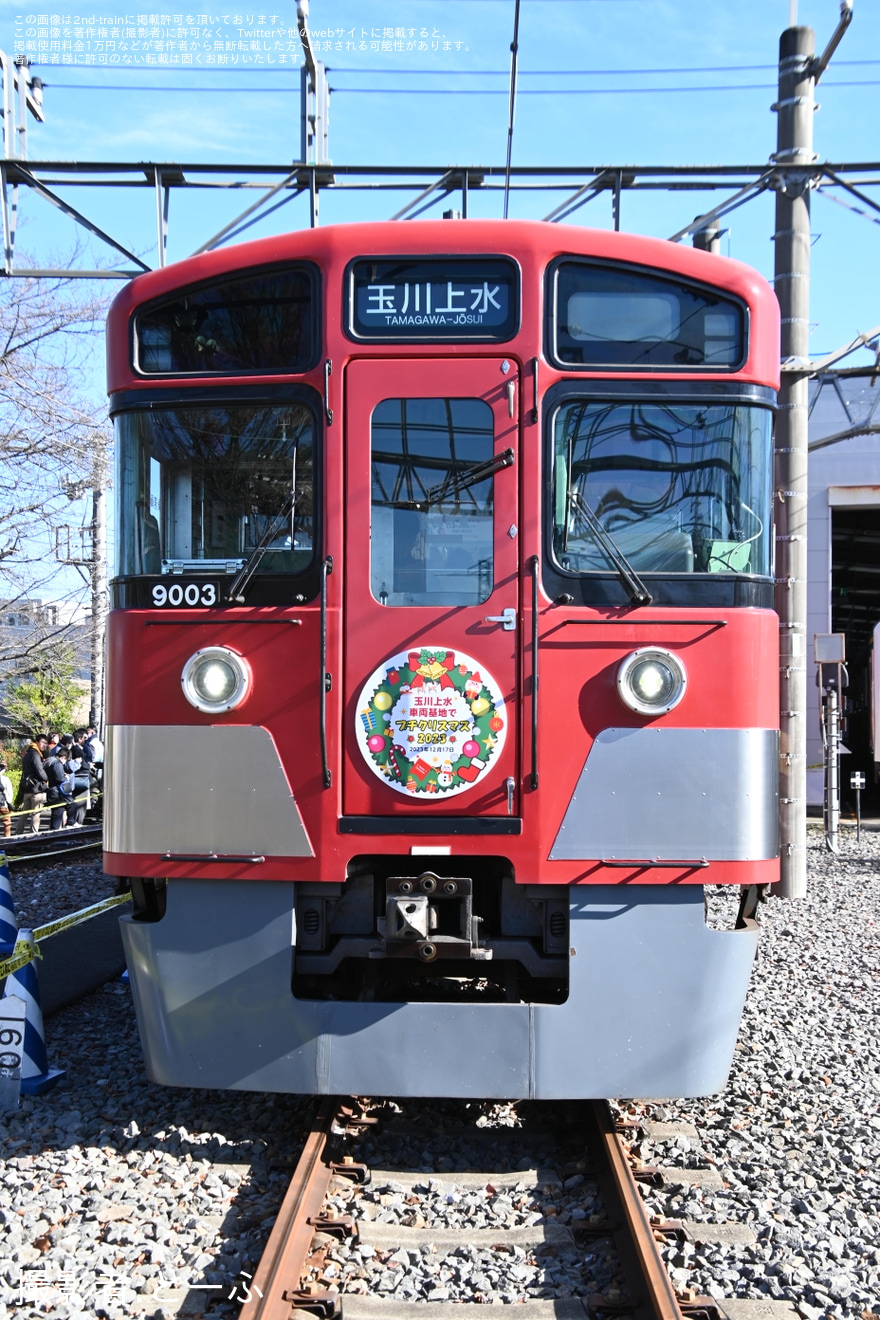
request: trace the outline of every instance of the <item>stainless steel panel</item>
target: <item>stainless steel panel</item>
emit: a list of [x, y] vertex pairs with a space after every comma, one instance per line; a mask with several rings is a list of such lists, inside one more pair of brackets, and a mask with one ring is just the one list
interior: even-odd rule
[[709, 1094], [725, 1087], [758, 940], [757, 928], [734, 931], [710, 930], [705, 923], [702, 885], [681, 886], [581, 886], [571, 889], [571, 932], [576, 954], [570, 961], [570, 1003], [590, 1018], [580, 1024], [544, 1005], [536, 1009], [536, 1095], [542, 1099], [570, 1097], [573, 1079], [582, 1089], [574, 1094], [654, 1098]]
[[606, 858], [610, 859], [741, 860], [769, 859], [778, 855], [778, 733], [771, 729], [692, 729], [652, 728], [608, 728], [598, 735], [583, 768], [550, 855], [551, 859]]
[[295, 1092], [484, 1096], [528, 1096], [530, 1068], [529, 1009], [522, 1005], [471, 1005], [314, 1002], [294, 999], [291, 992], [293, 928], [293, 886], [284, 882], [225, 882], [169, 881], [166, 916], [158, 924], [122, 920], [121, 926], [148, 1074], [156, 1082], [174, 1085]]
[[263, 726], [109, 726], [106, 735], [105, 849], [118, 853], [249, 854], [284, 856], [313, 856], [313, 851], [271, 735]]
[[756, 931], [710, 931], [703, 922], [701, 887], [574, 887], [571, 892], [571, 987], [563, 1005], [312, 1002], [292, 998], [293, 887], [290, 883], [175, 881], [169, 883], [167, 916], [154, 924], [123, 919], [121, 925], [148, 1072], [155, 1081], [175, 1085], [274, 1091], [514, 1098], [701, 1095], [721, 1088], [727, 1076], [757, 940]]

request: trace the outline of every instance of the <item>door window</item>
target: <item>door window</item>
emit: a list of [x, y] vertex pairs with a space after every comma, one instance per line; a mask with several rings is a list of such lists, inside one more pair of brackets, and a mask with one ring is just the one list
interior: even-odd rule
[[374, 408], [371, 425], [371, 591], [376, 600], [387, 606], [470, 605], [486, 601], [492, 593], [494, 578], [493, 552], [494, 436], [492, 408], [480, 398], [386, 398]]

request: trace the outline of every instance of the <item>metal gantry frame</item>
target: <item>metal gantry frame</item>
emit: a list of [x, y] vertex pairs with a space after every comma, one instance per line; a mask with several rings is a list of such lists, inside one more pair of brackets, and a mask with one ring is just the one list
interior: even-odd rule
[[[624, 197], [640, 192], [721, 193], [721, 201], [669, 236], [677, 243], [691, 237], [697, 246], [717, 247], [717, 221], [761, 195], [774, 193], [777, 201], [775, 282], [783, 313], [782, 378], [775, 450], [777, 609], [780, 616], [781, 696], [780, 812], [782, 845], [781, 896], [800, 897], [806, 890], [806, 543], [807, 379], [875, 338], [880, 326], [814, 363], [808, 356], [809, 264], [809, 202], [813, 192], [844, 193], [880, 216], [880, 206], [865, 190], [880, 186], [880, 162], [818, 162], [809, 144], [789, 155], [783, 146], [769, 164], [716, 166], [516, 166], [473, 167], [334, 165], [316, 162], [252, 165], [157, 162], [31, 162], [9, 157], [0, 163], [5, 276], [127, 280], [151, 268], [127, 245], [62, 196], [65, 188], [145, 191], [155, 215], [157, 267], [166, 262], [172, 194], [194, 189], [215, 197], [218, 190], [250, 193], [254, 199], [196, 250], [209, 251], [238, 238], [299, 196], [309, 196], [309, 225], [317, 226], [319, 197], [324, 192], [385, 193], [404, 204], [389, 208], [393, 220], [406, 223], [437, 207], [467, 218], [474, 195], [492, 196], [491, 210], [499, 215], [505, 192], [559, 197], [543, 218], [559, 223], [602, 196], [609, 197], [613, 229], [621, 230]], [[109, 247], [116, 260], [104, 266], [61, 267], [16, 265], [15, 226], [20, 188], [28, 188]], [[806, 111], [794, 96], [793, 117], [801, 125]], [[785, 65], [785, 77], [803, 77], [804, 68]], [[780, 143], [785, 109], [780, 103]]]
[[[695, 245], [717, 251], [717, 220], [768, 191], [776, 197], [775, 285], [782, 311], [782, 379], [775, 450], [774, 492], [777, 503], [777, 610], [780, 616], [782, 737], [780, 757], [781, 895], [797, 897], [806, 891], [806, 487], [808, 378], [876, 339], [880, 326], [814, 363], [809, 357], [810, 199], [816, 192], [858, 211], [838, 193], [857, 200], [870, 220], [880, 224], [880, 203], [865, 190], [880, 187], [880, 162], [820, 162], [811, 148], [815, 88], [852, 19], [852, 0], [841, 0], [840, 20], [821, 56], [815, 57], [813, 29], [792, 26], [780, 38], [777, 149], [766, 164], [690, 166], [509, 166], [405, 166], [331, 165], [329, 158], [329, 91], [324, 67], [314, 60], [308, 33], [308, 0], [297, 1], [306, 66], [302, 72], [302, 162], [254, 165], [157, 162], [27, 162], [27, 113], [42, 119], [40, 79], [30, 77], [26, 60], [9, 61], [2, 53], [4, 154], [0, 169], [4, 275], [9, 279], [46, 277], [127, 280], [151, 268], [130, 247], [61, 196], [62, 189], [147, 189], [155, 206], [157, 267], [166, 265], [172, 191], [253, 191], [257, 197], [196, 250], [204, 253], [238, 237], [301, 195], [309, 195], [309, 226], [317, 227], [320, 195], [331, 190], [410, 195], [389, 218], [401, 222], [417, 218], [439, 204], [459, 203], [450, 214], [468, 217], [472, 195], [500, 194], [492, 212], [507, 215], [509, 193], [562, 194], [543, 219], [559, 223], [604, 194], [610, 196], [612, 227], [620, 231], [623, 195], [641, 191], [724, 192], [723, 200], [669, 236], [675, 243], [691, 237]], [[24, 186], [111, 248], [117, 264], [76, 268], [16, 266], [15, 244], [19, 191]], [[512, 68], [511, 112], [515, 85], [515, 62]]]
[[[132, 190], [148, 194], [147, 206], [155, 208], [157, 267], [165, 266], [167, 252], [172, 193], [184, 191], [258, 193], [255, 199], [194, 251], [205, 252], [237, 238], [303, 193], [310, 197], [310, 225], [318, 224], [318, 197], [325, 192], [410, 194], [405, 203], [391, 212], [390, 220], [413, 220], [437, 205], [454, 206], [457, 215], [468, 217], [472, 195], [498, 195], [499, 209], [506, 186], [507, 166], [417, 166], [332, 165], [320, 163], [220, 164], [197, 162], [96, 162], [30, 161], [8, 156], [0, 162], [4, 257], [3, 272], [6, 276], [127, 280], [152, 268], [129, 245], [63, 196], [65, 189]], [[688, 192], [727, 191], [723, 200], [668, 237], [680, 242], [766, 192], [790, 194], [793, 188], [828, 194], [840, 189], [880, 216], [880, 205], [864, 189], [880, 186], [880, 162], [775, 162], [769, 164], [726, 165], [516, 166], [510, 170], [510, 192], [563, 196], [542, 218], [558, 224], [598, 197], [609, 196], [614, 230], [621, 230], [623, 195], [647, 191]], [[116, 264], [70, 267], [15, 264], [15, 236], [19, 189], [27, 188], [110, 248]]]
[[27, 158], [27, 140], [28, 114], [32, 115], [38, 122], [44, 122], [42, 99], [43, 84], [40, 78], [29, 74], [30, 62], [26, 57], [19, 56], [12, 58], [0, 50], [0, 80], [2, 84], [2, 101], [0, 105], [3, 128], [3, 153], [6, 158]]

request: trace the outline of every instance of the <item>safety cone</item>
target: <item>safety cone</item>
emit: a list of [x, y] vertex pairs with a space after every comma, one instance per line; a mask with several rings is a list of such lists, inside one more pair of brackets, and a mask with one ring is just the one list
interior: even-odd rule
[[[38, 1095], [52, 1089], [64, 1075], [64, 1070], [49, 1069], [46, 1048], [38, 978], [35, 963], [33, 959], [23, 967], [6, 977], [3, 996], [18, 997], [26, 1003], [26, 1013], [21, 1070], [21, 1090], [23, 1094]], [[12, 899], [9, 871], [5, 854], [0, 854], [0, 959], [11, 955], [16, 943], [33, 942], [32, 932], [28, 930], [18, 931], [18, 924]]]
[[[11, 891], [11, 883], [7, 859], [5, 853], [0, 853], [0, 963], [6, 960], [11, 954], [18, 937], [18, 923]], [[5, 993], [5, 978], [0, 977], [0, 998]]]
[[18, 923], [11, 891], [11, 883], [8, 863], [5, 853], [0, 852], [0, 945], [15, 944], [18, 933]]

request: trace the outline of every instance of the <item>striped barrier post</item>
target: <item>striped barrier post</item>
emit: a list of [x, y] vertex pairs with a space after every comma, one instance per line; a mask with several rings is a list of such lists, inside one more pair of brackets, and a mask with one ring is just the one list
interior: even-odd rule
[[[53, 1088], [64, 1074], [64, 1070], [50, 1069], [48, 1065], [37, 970], [32, 958], [27, 963], [8, 974], [3, 987], [4, 997], [16, 997], [24, 1001], [26, 1007], [24, 1035], [21, 1062], [21, 1092], [30, 1095], [41, 1094]], [[13, 954], [16, 946], [33, 945], [33, 932], [25, 930], [19, 932], [17, 918], [12, 897], [9, 870], [5, 854], [0, 853], [0, 960]]]
[[11, 882], [9, 869], [5, 853], [0, 853], [0, 945], [15, 944], [18, 936], [18, 923], [11, 891]]

